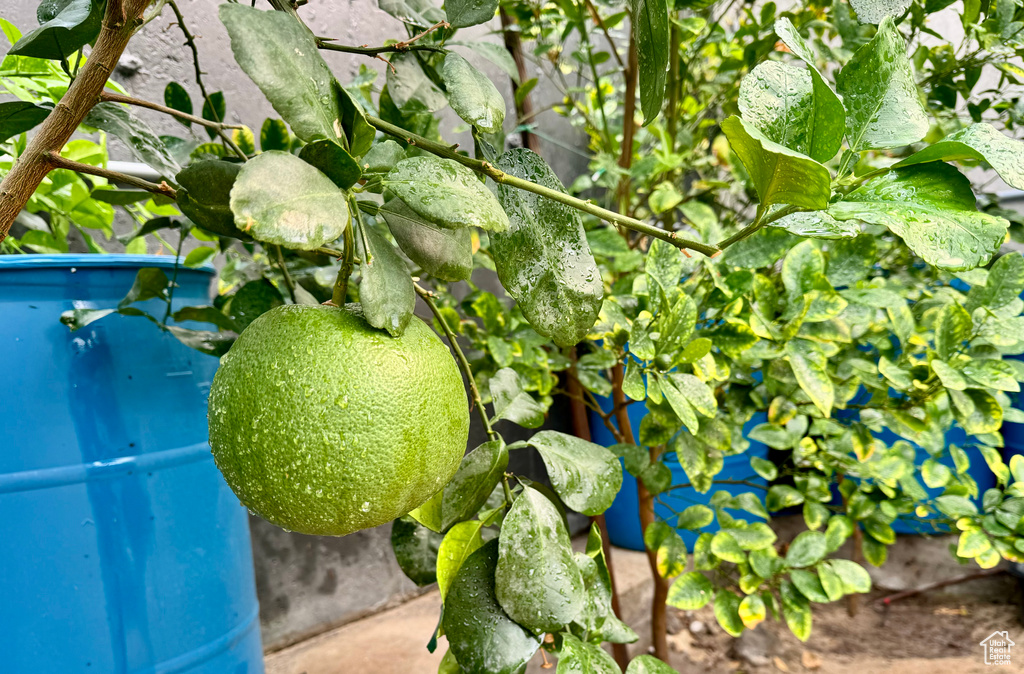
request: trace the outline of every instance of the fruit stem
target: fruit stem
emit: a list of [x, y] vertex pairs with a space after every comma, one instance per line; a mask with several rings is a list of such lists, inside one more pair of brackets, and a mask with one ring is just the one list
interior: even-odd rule
[[433, 300], [433, 294], [418, 284], [414, 283], [415, 290], [431, 311], [442, 328], [456, 356], [457, 361], [466, 379], [471, 396], [485, 430], [490, 439], [498, 439], [498, 435], [492, 428], [474, 378], [470, 365], [458, 343], [456, 336], [439, 310]]
[[339, 307], [343, 307], [346, 302], [348, 281], [353, 268], [354, 246], [353, 224], [350, 216], [349, 226], [344, 229], [344, 243], [343, 260], [333, 289], [332, 298], [332, 302]]

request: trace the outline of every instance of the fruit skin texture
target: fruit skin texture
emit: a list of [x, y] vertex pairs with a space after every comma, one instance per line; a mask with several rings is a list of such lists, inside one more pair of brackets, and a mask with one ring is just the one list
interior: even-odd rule
[[218, 468], [245, 507], [280, 527], [307, 534], [340, 536], [391, 521], [424, 503], [449, 481], [460, 464], [468, 441], [469, 413], [461, 375], [447, 347], [423, 321], [413, 318], [402, 337], [393, 338], [366, 323], [357, 307], [287, 305], [272, 309], [253, 321], [221, 360], [209, 396], [210, 441]]

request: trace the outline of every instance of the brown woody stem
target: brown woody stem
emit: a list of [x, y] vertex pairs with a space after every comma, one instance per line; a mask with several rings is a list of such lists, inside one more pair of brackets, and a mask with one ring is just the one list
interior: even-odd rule
[[50, 151], [45, 158], [50, 169], [64, 169], [104, 178], [111, 181], [129, 185], [176, 200], [177, 196], [176, 190], [165, 182], [157, 184], [134, 176], [67, 159], [61, 156], [55, 151]]

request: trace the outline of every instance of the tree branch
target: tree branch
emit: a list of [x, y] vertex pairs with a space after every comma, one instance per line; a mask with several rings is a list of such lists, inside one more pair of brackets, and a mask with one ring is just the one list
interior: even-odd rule
[[43, 179], [54, 166], [53, 156], [60, 151], [98, 100], [100, 94], [139, 23], [143, 12], [151, 0], [124, 0], [117, 2], [112, 0], [108, 4], [98, 38], [88, 60], [52, 112], [42, 123], [22, 154], [0, 184], [0, 242], [6, 237], [14, 220]]
[[667, 231], [633, 218], [600, 207], [595, 204], [573, 197], [565, 193], [505, 173], [488, 162], [472, 158], [458, 153], [450, 146], [435, 142], [378, 118], [367, 115], [368, 122], [377, 129], [438, 156], [454, 160], [475, 171], [490, 178], [496, 182], [534, 193], [595, 216], [610, 223], [621, 225], [631, 230], [663, 240], [681, 249], [689, 249], [711, 257], [720, 252], [716, 247], [679, 237], [673, 232]]
[[61, 156], [55, 151], [51, 151], [46, 156], [46, 161], [51, 169], [64, 169], [104, 178], [111, 181], [125, 184], [176, 200], [177, 196], [176, 190], [165, 182], [157, 184], [134, 176], [67, 159]]
[[244, 129], [244, 125], [229, 124], [212, 121], [153, 102], [122, 95], [104, 90], [100, 94], [100, 100], [104, 102], [113, 102], [126, 104], [153, 110], [212, 129]]

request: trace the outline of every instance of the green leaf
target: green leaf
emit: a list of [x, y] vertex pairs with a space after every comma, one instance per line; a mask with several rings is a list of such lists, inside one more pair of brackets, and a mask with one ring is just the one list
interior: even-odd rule
[[623, 393], [632, 400], [640, 401], [646, 399], [646, 387], [643, 376], [643, 368], [635, 359], [629, 359], [626, 366], [622, 387]]
[[962, 533], [959, 538], [956, 554], [960, 557], [969, 559], [981, 556], [988, 552], [992, 548], [991, 543], [985, 532], [979, 529], [972, 529]]
[[73, 332], [85, 327], [92, 323], [118, 311], [115, 309], [75, 309], [63, 312], [60, 317], [60, 322], [69, 327], [71, 332]]
[[557, 666], [556, 674], [620, 674], [621, 671], [613, 658], [598, 645], [588, 642], [584, 642], [570, 634], [564, 634]]
[[481, 520], [471, 520], [456, 523], [445, 535], [437, 551], [437, 562], [436, 573], [439, 592], [443, 602], [446, 597], [449, 589], [463, 563], [476, 550], [482, 546], [484, 542], [480, 534], [484, 524]]
[[277, 112], [289, 125], [296, 136], [307, 143], [320, 138], [336, 140], [344, 136], [338, 97], [338, 85], [319, 52], [312, 33], [294, 17], [286, 12], [256, 10], [241, 4], [222, 4], [219, 9], [219, 15], [228, 32], [235, 59], [244, 72], [255, 82]]
[[515, 621], [537, 633], [558, 631], [577, 617], [583, 608], [585, 599], [582, 577], [573, 557], [567, 529], [559, 512], [547, 498], [533, 487], [527, 486], [517, 498], [503, 521], [499, 538], [499, 555], [495, 576], [496, 595], [500, 604]]
[[902, 16], [911, 5], [913, 0], [851, 0], [850, 4], [856, 13], [860, 23], [879, 24], [887, 17], [898, 18]]
[[106, 102], [94, 105], [82, 123], [100, 129], [122, 140], [135, 157], [152, 168], [161, 176], [171, 178], [181, 170], [164, 143], [151, 128], [139, 119], [125, 106], [115, 103]]
[[331, 180], [339, 189], [346, 190], [356, 183], [361, 178], [361, 169], [352, 155], [334, 140], [326, 139], [318, 139], [304, 146], [299, 153], [299, 158], [319, 170]]
[[450, 647], [463, 671], [469, 674], [514, 674], [528, 662], [540, 645], [540, 639], [530, 634], [506, 614], [496, 598], [495, 582], [499, 553], [499, 541], [492, 540], [473, 552], [463, 563], [450, 588], [445, 602], [442, 622]]
[[672, 578], [682, 573], [685, 569], [687, 562], [687, 550], [684, 542], [675, 529], [664, 522], [657, 521], [648, 524], [643, 533], [646, 548], [655, 554], [657, 570], [663, 578]]
[[1024, 142], [1008, 137], [987, 123], [976, 123], [959, 130], [926, 148], [895, 164], [894, 169], [928, 162], [973, 160], [988, 163], [1010, 187], [1020, 190], [1024, 188], [1024, 162], [1020, 161], [1024, 153]]
[[761, 477], [769, 481], [774, 481], [778, 474], [776, 465], [767, 459], [759, 457], [753, 456], [750, 459], [751, 468]]
[[983, 285], [974, 285], [970, 290], [965, 308], [969, 313], [982, 305], [991, 309], [998, 309], [1008, 305], [1020, 296], [1024, 289], [1024, 256], [1015, 251], [1002, 256], [993, 264]]
[[629, 664], [626, 670], [625, 674], [679, 674], [676, 670], [655, 657], [651, 655], [638, 655]]
[[442, 533], [442, 513], [443, 491], [439, 491], [425, 503], [409, 512], [408, 515], [424, 526], [435, 532]]
[[964, 342], [970, 339], [973, 328], [973, 322], [970, 314], [959, 304], [950, 303], [944, 306], [938, 318], [935, 329], [935, 335], [936, 349], [940, 357], [947, 360], [964, 348]]
[[432, 276], [449, 281], [467, 280], [473, 271], [472, 237], [469, 228], [453, 229], [439, 227], [428, 221], [411, 209], [401, 199], [395, 198], [383, 204], [379, 211], [399, 246], [411, 260]]
[[[233, 333], [187, 329], [179, 326], [169, 325], [165, 327], [167, 331], [184, 345], [209, 355], [219, 357], [226, 354], [237, 336]], [[122, 310], [123, 314], [129, 310]]]
[[444, 7], [449, 22], [453, 28], [463, 28], [485, 23], [493, 18], [498, 7], [498, 0], [445, 0]]
[[839, 220], [856, 219], [886, 227], [902, 238], [914, 253], [933, 265], [951, 271], [970, 269], [986, 263], [996, 252], [1005, 235], [1008, 224], [1006, 220], [976, 210], [976, 200], [969, 180], [952, 166], [940, 163], [931, 163], [893, 171], [860, 187], [829, 208], [829, 214]]
[[741, 600], [738, 609], [738, 614], [744, 626], [748, 629], [755, 629], [767, 616], [766, 606], [762, 598], [758, 595], [748, 595]]
[[430, 0], [378, 0], [378, 5], [381, 10], [402, 21], [414, 27], [425, 29], [430, 27], [439, 22], [446, 20], [445, 12], [431, 4]]
[[761, 209], [773, 204], [789, 204], [815, 210], [826, 209], [831, 193], [831, 177], [827, 168], [810, 158], [769, 140], [758, 130], [740, 118], [732, 115], [722, 123], [722, 129], [734, 150], [746, 168], [760, 200]]
[[747, 561], [746, 553], [730, 532], [724, 531], [718, 531], [713, 537], [711, 544], [711, 550], [713, 554], [726, 561], [738, 564], [743, 563]]
[[[501, 131], [505, 115], [505, 101], [489, 78], [479, 71], [461, 56], [450, 51], [445, 58], [442, 71], [442, 77], [447, 91], [449, 103], [454, 111], [465, 121], [488, 133], [496, 133]], [[491, 13], [493, 17], [493, 7]]]
[[403, 114], [413, 114], [423, 112], [435, 112], [447, 106], [447, 99], [444, 93], [424, 71], [413, 52], [396, 54], [390, 58], [391, 67], [388, 68], [386, 77], [388, 90], [394, 103]]
[[[559, 346], [572, 346], [584, 338], [596, 321], [602, 304], [603, 286], [600, 272], [590, 250], [578, 211], [539, 195], [503, 185], [497, 185], [498, 198], [509, 216], [510, 227], [507, 232], [496, 232], [491, 235], [491, 249], [501, 284], [517, 302], [533, 328], [542, 335], [550, 338]], [[564, 189], [555, 174], [539, 156], [524, 148], [515, 148], [499, 157], [497, 167], [508, 174], [535, 182], [562, 193]]]
[[821, 603], [828, 603], [832, 601], [825, 590], [822, 582], [819, 576], [810, 571], [795, 569], [790, 572], [790, 577], [793, 584], [799, 591], [802, 595], [812, 602]]
[[666, 0], [629, 0], [629, 5], [633, 30], [635, 36], [638, 64], [638, 78], [644, 125], [650, 124], [660, 113], [665, 93], [670, 46], [669, 41], [669, 18]]
[[870, 591], [871, 587], [871, 578], [867, 571], [859, 564], [851, 560], [839, 559], [833, 559], [823, 563], [828, 567], [842, 580], [843, 588], [844, 592], [848, 594], [857, 593], [866, 593]]
[[342, 235], [350, 219], [347, 197], [327, 176], [297, 157], [286, 152], [270, 151], [261, 154], [245, 163], [240, 170], [230, 193], [230, 206], [239, 229], [259, 240], [295, 249], [312, 250], [334, 241]]
[[373, 227], [363, 224], [362, 229], [369, 250], [364, 249], [362, 237], [357, 236], [357, 249], [363, 262], [360, 266], [361, 276], [359, 287], [360, 302], [366, 320], [374, 327], [384, 329], [394, 338], [402, 335], [413, 315], [416, 300], [415, 291], [406, 264], [399, 256], [392, 245]]
[[38, 16], [41, 25], [25, 35], [12, 46], [7, 54], [53, 60], [65, 60], [85, 45], [93, 41], [99, 34], [105, 7], [105, 3], [98, 0], [72, 0], [63, 3], [56, 15], [44, 14]]
[[730, 636], [737, 637], [744, 631], [744, 624], [739, 613], [739, 609], [741, 601], [739, 596], [734, 593], [721, 588], [716, 594], [713, 607], [715, 616], [718, 623]]
[[[182, 85], [175, 81], [170, 81], [165, 87], [163, 95], [165, 105], [175, 110], [188, 114], [192, 114], [193, 110], [193, 106], [191, 98], [188, 92]], [[188, 120], [176, 117], [175, 120], [182, 124], [187, 128], [191, 128], [192, 123]]]
[[826, 360], [823, 354], [807, 340], [795, 339], [786, 343], [785, 349], [788, 361], [801, 388], [825, 417], [829, 417], [834, 401], [834, 386], [826, 366]]
[[968, 434], [975, 435], [998, 432], [1003, 423], [1003, 410], [999, 403], [988, 391], [972, 389], [962, 392], [951, 390], [947, 390], [954, 405], [954, 410], [957, 420]]
[[266, 118], [261, 128], [260, 139], [260, 147], [263, 152], [274, 150], [282, 150], [287, 151], [291, 144], [290, 135], [286, 124], [281, 119]]
[[436, 582], [435, 568], [437, 564], [438, 550], [442, 537], [438, 534], [406, 518], [398, 518], [392, 523], [391, 544], [399, 565], [405, 575], [417, 585], [422, 587]]
[[697, 610], [705, 606], [712, 598], [714, 588], [706, 576], [694, 570], [679, 576], [670, 586], [666, 600], [668, 604], [682, 610]]
[[852, 151], [895, 148], [920, 141], [930, 128], [929, 119], [921, 103], [904, 40], [891, 18], [886, 18], [880, 24], [877, 32], [870, 42], [861, 47], [836, 76], [837, 88], [846, 106], [847, 139]]
[[831, 517], [826, 528], [826, 549], [827, 553], [835, 553], [842, 545], [853, 533], [853, 525], [847, 516], [840, 515], [836, 515]]
[[10, 102], [0, 103], [0, 143], [34, 128], [46, 118], [53, 109], [25, 101], [12, 101]]
[[553, 487], [565, 504], [572, 509], [589, 516], [599, 515], [610, 506], [621, 486], [622, 470], [616, 456], [606, 448], [573, 436], [553, 431], [542, 431], [529, 438], [528, 443], [537, 449], [545, 463]]
[[813, 69], [802, 69], [776, 61], [763, 61], [741, 81], [738, 104], [743, 118], [770, 140], [822, 163], [834, 157], [841, 144], [845, 129], [843, 105], [829, 87], [817, 88]]
[[535, 401], [532, 395], [523, 390], [519, 376], [513, 369], [507, 367], [499, 370], [491, 377], [489, 385], [494, 407], [494, 416], [492, 422], [504, 419], [510, 421], [526, 428], [538, 428], [543, 424], [545, 415], [545, 408]]
[[678, 514], [677, 527], [693, 530], [702, 528], [710, 524], [714, 519], [714, 514], [712, 510], [704, 505], [697, 504], [688, 507]]
[[441, 509], [441, 530], [448, 529], [453, 523], [469, 518], [478, 511], [501, 480], [508, 465], [509, 455], [504, 442], [499, 439], [483, 443], [465, 456], [454, 476], [444, 488]]
[[190, 251], [183, 261], [184, 266], [191, 268], [200, 267], [208, 262], [217, 255], [217, 249], [206, 246], [201, 246]]
[[810, 636], [812, 624], [812, 615], [808, 600], [796, 590], [792, 583], [784, 580], [780, 587], [780, 592], [783, 615], [788, 627], [795, 636], [802, 641], [806, 641]]
[[791, 567], [797, 568], [810, 566], [820, 561], [826, 556], [827, 547], [825, 534], [814, 531], [803, 531], [792, 541], [786, 556], [786, 563]]
[[432, 156], [418, 156], [402, 160], [387, 175], [386, 184], [408, 207], [431, 223], [452, 229], [473, 226], [493, 232], [502, 232], [508, 229], [509, 221], [497, 200], [473, 172], [455, 161]]
[[795, 212], [772, 222], [769, 226], [779, 228], [798, 236], [808, 238], [830, 239], [851, 238], [856, 237], [860, 232], [860, 226], [854, 221], [846, 222], [838, 221], [824, 211]]
[[276, 307], [284, 304], [280, 291], [268, 280], [263, 278], [247, 282], [231, 296], [227, 309], [230, 318], [238, 326], [239, 330], [243, 330], [262, 314]]
[[965, 365], [963, 373], [983, 386], [992, 389], [1010, 392], [1020, 392], [1020, 385], [1016, 379], [1016, 369], [1009, 363], [1002, 360], [972, 360]]
[[178, 192], [177, 204], [182, 213], [200, 227], [214, 234], [236, 238], [250, 238], [237, 227], [230, 206], [230, 194], [242, 165], [220, 160], [201, 160], [192, 163], [176, 175], [175, 180], [183, 189]]
[[[221, 122], [225, 121], [226, 109], [226, 102], [223, 92], [218, 91], [210, 94], [204, 101], [201, 111], [202, 118], [208, 121]], [[215, 139], [218, 135], [216, 130], [208, 127], [204, 127], [206, 132], [210, 139]], [[203, 147], [222, 149], [219, 145], [212, 144]]]
[[137, 272], [131, 288], [118, 304], [118, 309], [126, 307], [136, 302], [142, 302], [156, 298], [166, 299], [166, 291], [170, 283], [163, 270], [156, 268], [143, 268]]
[[240, 330], [233, 320], [219, 309], [212, 306], [190, 306], [181, 308], [172, 315], [174, 321], [178, 323], [189, 321], [194, 321], [211, 323], [224, 330], [236, 331]]

